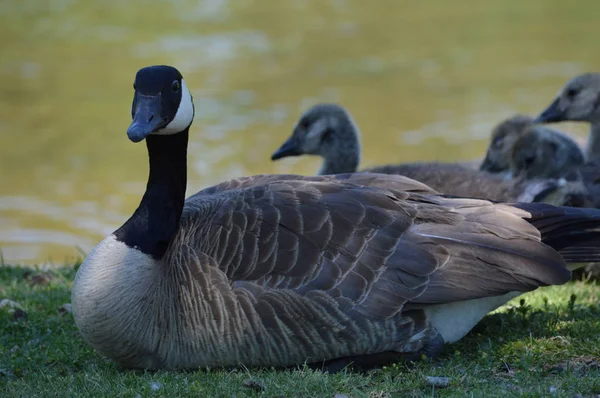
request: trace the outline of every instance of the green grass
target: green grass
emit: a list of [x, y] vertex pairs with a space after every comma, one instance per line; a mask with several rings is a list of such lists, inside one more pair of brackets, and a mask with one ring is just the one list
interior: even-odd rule
[[[0, 308], [0, 397], [73, 396], [163, 396], [223, 396], [332, 397], [339, 393], [349, 397], [488, 396], [554, 396], [558, 397], [593, 396], [600, 393], [600, 285], [594, 282], [572, 282], [563, 286], [542, 289], [519, 298], [483, 320], [473, 331], [458, 344], [448, 346], [439, 358], [414, 364], [400, 364], [364, 374], [348, 371], [332, 375], [306, 369], [287, 371], [241, 369], [236, 371], [202, 370], [191, 372], [134, 372], [121, 369], [89, 348], [79, 336], [71, 315], [58, 310], [70, 300], [70, 290], [76, 267], [63, 268], [45, 272], [23, 268], [0, 267], [0, 300], [6, 298], [19, 303], [28, 318], [15, 317], [14, 310]], [[444, 388], [435, 387], [427, 383], [426, 376], [447, 376], [451, 382]]]

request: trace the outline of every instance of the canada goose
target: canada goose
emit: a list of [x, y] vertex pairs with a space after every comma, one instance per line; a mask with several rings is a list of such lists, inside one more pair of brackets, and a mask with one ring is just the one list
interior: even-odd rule
[[514, 142], [510, 155], [510, 167], [512, 178], [523, 178], [527, 179], [538, 178], [561, 178], [575, 168], [584, 164], [584, 156], [582, 150], [575, 141], [566, 135], [539, 125], [528, 129]]
[[536, 123], [550, 123], [566, 121], [583, 122], [589, 122], [591, 126], [590, 132], [585, 149], [586, 161], [600, 164], [600, 73], [587, 73], [575, 77], [568, 81], [551, 104], [533, 121]]
[[[550, 201], [562, 197], [567, 197], [568, 186], [560, 185], [558, 181], [549, 179], [532, 181], [518, 180], [504, 181], [503, 177], [479, 171], [461, 164], [429, 162], [431, 163], [410, 163], [389, 165], [370, 168], [361, 171], [391, 174], [399, 174], [421, 182], [444, 194], [462, 197], [470, 197], [505, 202], [519, 201], [517, 202], [542, 201], [556, 205], [565, 205]], [[337, 104], [317, 104], [306, 111], [299, 119], [291, 135], [280, 148], [273, 153], [271, 159], [275, 160], [290, 156], [297, 156], [305, 154], [316, 155], [323, 157], [323, 163], [318, 173], [320, 175], [356, 172], [360, 162], [361, 147], [358, 128], [345, 108]], [[549, 194], [558, 189], [555, 195]]]
[[490, 142], [484, 160], [479, 167], [481, 171], [485, 171], [491, 173], [509, 173], [511, 150], [515, 142], [533, 123], [533, 119], [526, 115], [518, 114], [504, 120], [494, 127], [490, 138]]
[[333, 371], [353, 361], [367, 367], [413, 354], [435, 355], [443, 344], [461, 339], [485, 314], [519, 294], [541, 286], [566, 283], [571, 275], [564, 262], [599, 259], [600, 249], [595, 231], [600, 225], [600, 210], [563, 208], [542, 204], [493, 204], [489, 201], [442, 197], [424, 184], [396, 175], [361, 173], [332, 176], [262, 175], [234, 179], [203, 190], [185, 200], [187, 142], [194, 111], [191, 95], [179, 71], [167, 65], [141, 68], [135, 76], [132, 122], [126, 133], [133, 143], [146, 139], [150, 169], [146, 190], [136, 211], [119, 229], [99, 243], [80, 266], [72, 290], [72, 308], [75, 322], [87, 344], [123, 366], [150, 369], [171, 369], [213, 366], [290, 366], [324, 362]]

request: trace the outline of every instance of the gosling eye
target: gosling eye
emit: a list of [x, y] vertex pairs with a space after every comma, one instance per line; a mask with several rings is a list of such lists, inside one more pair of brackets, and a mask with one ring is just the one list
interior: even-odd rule
[[570, 99], [572, 99], [577, 96], [577, 95], [579, 91], [575, 88], [569, 88], [566, 92], [566, 96]]
[[492, 147], [499, 149], [502, 145], [503, 141], [502, 138], [496, 138], [492, 143]]
[[309, 126], [310, 128], [311, 123], [310, 121], [306, 119], [302, 119], [299, 125], [300, 125], [301, 128], [305, 130], [308, 130]]
[[526, 166], [530, 166], [534, 163], [535, 159], [535, 156], [533, 155], [527, 155], [524, 160]]
[[172, 83], [171, 89], [174, 93], [178, 93], [180, 88], [180, 85], [178, 81], [177, 80]]
[[325, 142], [325, 141], [329, 140], [332, 135], [332, 129], [329, 129], [329, 128], [325, 130], [321, 136], [321, 142]]

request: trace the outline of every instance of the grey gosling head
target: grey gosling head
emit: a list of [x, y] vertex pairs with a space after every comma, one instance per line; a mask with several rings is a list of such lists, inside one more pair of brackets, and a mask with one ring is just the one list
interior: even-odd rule
[[591, 124], [590, 134], [588, 140], [585, 151], [586, 161], [600, 162], [600, 73], [586, 73], [575, 77], [568, 81], [560, 90], [556, 98], [534, 121], [536, 123], [551, 123], [567, 121], [580, 122], [587, 122]]
[[272, 154], [271, 159], [276, 160], [286, 157], [305, 155], [316, 155], [323, 158], [323, 163], [317, 175], [336, 174], [356, 171], [360, 163], [361, 150], [359, 129], [345, 108], [336, 104], [319, 104], [310, 108], [302, 114], [293, 129], [292, 135]]
[[499, 123], [492, 131], [486, 156], [480, 166], [480, 170], [492, 173], [509, 173], [511, 150], [516, 140], [532, 125], [533, 119], [527, 115], [517, 114]]
[[510, 156], [510, 168], [513, 178], [523, 178], [527, 179], [538, 178], [561, 178], [570, 172], [573, 168], [584, 164], [584, 157], [583, 152], [577, 143], [566, 135], [551, 129], [540, 126], [532, 126], [520, 137], [514, 143]]

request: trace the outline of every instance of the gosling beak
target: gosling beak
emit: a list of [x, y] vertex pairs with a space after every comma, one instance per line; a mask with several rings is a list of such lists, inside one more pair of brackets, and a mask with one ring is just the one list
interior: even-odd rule
[[297, 140], [292, 136], [276, 151], [272, 154], [271, 159], [276, 160], [287, 157], [292, 156], [297, 156], [301, 154]]
[[150, 134], [157, 131], [166, 126], [166, 121], [161, 116], [161, 95], [159, 94], [155, 96], [147, 96], [138, 93], [137, 96], [132, 122], [127, 131], [128, 138], [135, 143], [140, 142]]
[[497, 173], [505, 170], [501, 168], [495, 163], [490, 160], [489, 154], [488, 154], [480, 166], [480, 171], [484, 171], [490, 173]]
[[562, 111], [559, 105], [559, 100], [558, 98], [553, 101], [551, 105], [549, 105], [547, 109], [542, 112], [533, 122], [536, 123], [548, 123], [559, 122], [564, 121], [564, 116]]

